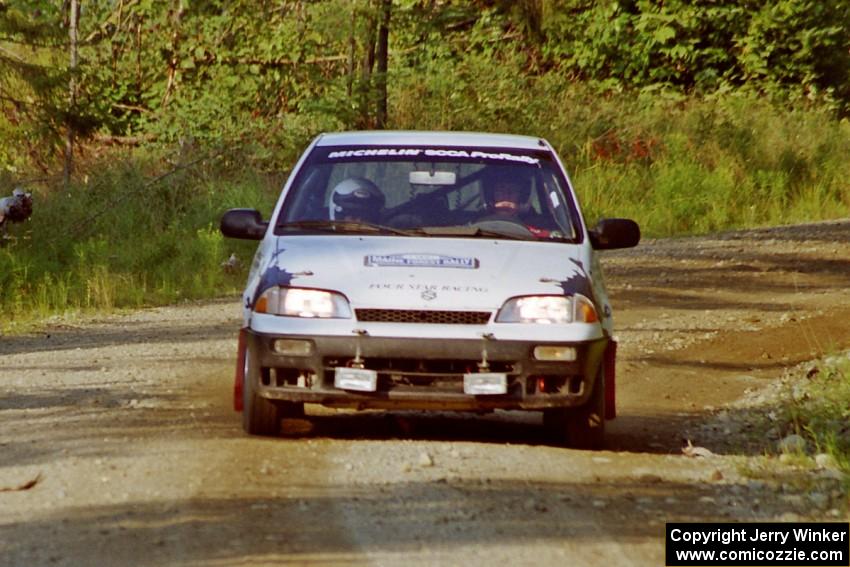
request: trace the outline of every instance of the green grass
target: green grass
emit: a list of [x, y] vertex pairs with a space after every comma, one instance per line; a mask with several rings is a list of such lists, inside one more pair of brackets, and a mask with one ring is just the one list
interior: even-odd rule
[[764, 457], [745, 461], [740, 471], [747, 477], [765, 480], [793, 488], [803, 493], [817, 493], [830, 496], [829, 506], [845, 518], [850, 512], [850, 398], [850, 352], [817, 362], [817, 372], [807, 371], [804, 378], [800, 370], [794, 378], [784, 382], [775, 402], [767, 406], [753, 410], [754, 424], [751, 442], [760, 443], [773, 432], [783, 438], [793, 434], [798, 435], [805, 440], [805, 448], [783, 449], [773, 443], [764, 449]]
[[803, 436], [809, 443], [814, 454], [822, 453], [830, 456], [839, 469], [850, 476], [850, 357], [831, 357], [819, 370], [804, 387], [785, 397], [782, 409], [782, 417], [788, 431]]
[[0, 307], [5, 315], [0, 322], [2, 333], [26, 328], [52, 315], [130, 308], [221, 296], [238, 292], [244, 284], [245, 273], [228, 273], [220, 265], [233, 252], [248, 266], [257, 243], [225, 239], [218, 231], [218, 221], [223, 211], [236, 206], [256, 207], [268, 216], [278, 192], [278, 184], [249, 173], [230, 174], [193, 168], [159, 181], [149, 172], [159, 164], [139, 160], [122, 162], [88, 174], [88, 182], [76, 185], [66, 192], [58, 189], [36, 193], [33, 217], [25, 224], [11, 227], [13, 239], [0, 248]]

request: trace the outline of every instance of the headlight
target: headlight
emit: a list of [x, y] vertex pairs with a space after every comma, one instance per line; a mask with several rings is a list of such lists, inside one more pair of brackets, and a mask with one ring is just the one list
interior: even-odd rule
[[497, 315], [496, 322], [513, 323], [560, 324], [575, 322], [583, 322], [588, 323], [598, 321], [598, 315], [591, 301], [583, 295], [576, 294], [572, 296], [529, 296], [513, 298], [507, 301]]
[[281, 287], [272, 287], [261, 294], [254, 306], [254, 312], [285, 316], [308, 318], [351, 318], [351, 312], [347, 299], [340, 294], [334, 292], [319, 290]]

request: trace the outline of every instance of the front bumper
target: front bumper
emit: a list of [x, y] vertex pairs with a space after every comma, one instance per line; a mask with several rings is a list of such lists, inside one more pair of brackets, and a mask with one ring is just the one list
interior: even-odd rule
[[[254, 390], [259, 396], [272, 400], [321, 404], [332, 407], [392, 409], [475, 410], [511, 409], [535, 410], [582, 405], [590, 396], [608, 341], [605, 337], [583, 342], [551, 342], [511, 340], [357, 337], [270, 334], [244, 329], [247, 353], [260, 371]], [[378, 372], [378, 387], [376, 392], [353, 392], [334, 387], [334, 368], [352, 365], [359, 350], [364, 367]], [[470, 395], [463, 392], [463, 373], [478, 372], [485, 348], [490, 372], [505, 372], [508, 383], [507, 393], [496, 395]], [[573, 346], [576, 351], [576, 360], [567, 362], [540, 361], [533, 358], [534, 346]], [[308, 341], [311, 347], [305, 356], [284, 356], [275, 351], [273, 345], [278, 338]]]

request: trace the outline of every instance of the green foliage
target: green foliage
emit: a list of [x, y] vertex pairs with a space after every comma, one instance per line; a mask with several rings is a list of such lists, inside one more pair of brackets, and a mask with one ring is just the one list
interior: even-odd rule
[[59, 126], [67, 112], [67, 102], [58, 94], [62, 84], [67, 88], [69, 76], [64, 66], [57, 66], [57, 46], [61, 46], [60, 27], [55, 25], [58, 8], [51, 5], [41, 7], [39, 2], [16, 2], [0, 11], [0, 105], [5, 119], [0, 120], [0, 166], [5, 171], [13, 172], [26, 169], [34, 163], [43, 165], [45, 153], [52, 151], [59, 141]]
[[845, 110], [850, 100], [850, 37], [850, 6], [845, 2], [825, 2], [810, 0], [785, 1], [766, 3], [753, 13], [746, 35], [738, 40], [743, 81], [765, 85], [764, 90], [787, 91], [792, 99], [824, 99], [841, 101]]
[[[20, 170], [26, 161], [19, 156], [22, 147], [42, 168], [52, 168], [66, 127], [80, 136], [138, 137], [168, 147], [182, 140], [206, 147], [245, 147], [253, 165], [271, 172], [286, 166], [292, 156], [281, 144], [303, 145], [317, 130], [371, 127], [383, 78], [374, 72], [375, 32], [381, 0], [296, 0], [280, 3], [245, 0], [146, 0], [142, 2], [85, 2], [79, 24], [80, 64], [76, 73], [68, 73], [68, 3], [11, 0], [0, 13], [0, 101], [9, 122], [0, 120], [0, 157], [8, 170]], [[809, 0], [716, 0], [708, 3], [685, 0], [607, 0], [599, 3], [580, 0], [463, 1], [393, 0], [391, 24], [390, 99], [408, 95], [406, 84], [417, 82], [422, 96], [435, 96], [444, 109], [440, 117], [402, 114], [409, 108], [403, 99], [397, 123], [426, 122], [450, 128], [459, 121], [450, 117], [480, 112], [480, 123], [516, 128], [515, 112], [523, 112], [523, 123], [535, 111], [512, 94], [550, 74], [560, 77], [562, 86], [582, 79], [595, 93], [642, 93], [675, 100], [695, 94], [714, 97], [739, 89], [767, 95], [779, 103], [829, 104], [832, 110], [847, 113], [850, 95], [850, 3]], [[72, 74], [76, 80], [76, 100], [72, 105], [67, 92]]]
[[565, 72], [586, 80], [595, 80], [608, 89], [619, 90], [632, 88], [708, 94], [743, 88], [786, 101], [826, 101], [845, 112], [850, 108], [850, 81], [850, 6], [845, 2], [822, 2], [815, 0], [720, 0], [713, 2], [692, 2], [688, 0], [626, 0], [586, 3], [575, 0], [556, 0], [551, 2], [544, 28], [547, 40], [542, 50], [546, 59]]
[[[269, 215], [278, 190], [277, 180], [267, 180], [258, 176], [232, 177], [215, 164], [184, 169], [169, 176], [167, 182], [153, 180], [144, 172], [163, 164], [141, 159], [111, 167], [90, 176], [88, 184], [75, 185], [70, 193], [39, 195], [31, 222], [13, 228], [17, 238], [0, 249], [0, 308], [4, 313], [3, 327], [7, 328], [36, 317], [69, 311], [134, 307], [233, 293], [240, 289], [256, 243], [222, 239], [216, 223], [225, 210], [239, 206], [255, 207]], [[222, 262], [235, 252], [244, 269], [233, 272], [223, 270]]]

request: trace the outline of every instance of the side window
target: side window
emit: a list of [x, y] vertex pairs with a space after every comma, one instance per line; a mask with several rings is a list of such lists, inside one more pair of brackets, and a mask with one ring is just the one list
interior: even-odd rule
[[323, 198], [325, 193], [323, 189], [327, 182], [329, 172], [327, 167], [319, 167], [310, 172], [308, 176], [301, 180], [299, 185], [293, 186], [291, 190], [293, 198], [292, 202], [281, 212], [278, 223], [306, 220], [327, 220], [327, 214], [326, 199]]
[[563, 200], [565, 197], [556, 178], [550, 173], [546, 173], [541, 186], [541, 206], [555, 219], [559, 226], [565, 229], [565, 233], [571, 237], [575, 237], [575, 230], [570, 219], [570, 214], [567, 205]]

